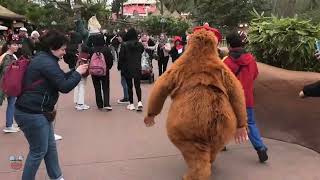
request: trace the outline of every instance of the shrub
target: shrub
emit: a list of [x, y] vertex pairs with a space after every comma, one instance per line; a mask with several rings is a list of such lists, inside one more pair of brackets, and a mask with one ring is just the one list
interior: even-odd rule
[[180, 19], [173, 18], [169, 17], [163, 17], [163, 19], [162, 20], [161, 16], [149, 16], [142, 20], [140, 23], [141, 28], [145, 30], [149, 33], [152, 34], [159, 35], [162, 31], [167, 33], [169, 35], [181, 35], [185, 34], [185, 33], [190, 26], [190, 23], [184, 20]]
[[293, 18], [278, 18], [274, 16], [270, 17], [257, 16], [251, 23], [248, 35], [250, 51], [254, 53], [258, 60], [258, 61], [278, 67], [291, 70], [306, 71], [320, 71], [320, 63], [316, 61], [314, 56], [315, 50], [315, 41], [320, 38], [320, 26], [311, 25], [310, 21], [300, 20], [297, 17]]

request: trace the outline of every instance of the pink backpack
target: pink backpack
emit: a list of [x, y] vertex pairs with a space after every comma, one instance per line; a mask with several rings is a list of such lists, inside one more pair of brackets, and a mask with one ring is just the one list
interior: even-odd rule
[[24, 76], [30, 62], [31, 61], [23, 57], [21, 57], [21, 58], [11, 63], [6, 69], [2, 79], [1, 87], [3, 92], [7, 95], [16, 97], [21, 95], [23, 91], [23, 82]]
[[107, 67], [104, 55], [102, 54], [104, 53], [96, 52], [92, 55], [91, 60], [89, 66], [89, 73], [94, 76], [105, 76], [107, 73]]

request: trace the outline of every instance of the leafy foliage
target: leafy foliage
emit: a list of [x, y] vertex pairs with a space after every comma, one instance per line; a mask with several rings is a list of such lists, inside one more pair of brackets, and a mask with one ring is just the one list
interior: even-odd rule
[[259, 12], [270, 12], [271, 8], [270, 0], [256, 0], [252, 1], [248, 0], [223, 0], [225, 1], [217, 0], [201, 0], [198, 6], [197, 10], [197, 14], [195, 16], [201, 23], [208, 22], [214, 26], [222, 28], [223, 26], [232, 27], [237, 27], [238, 23], [245, 22], [249, 22], [252, 18], [250, 13], [254, 8]]
[[315, 45], [315, 41], [320, 38], [320, 27], [312, 25], [310, 21], [300, 20], [297, 17], [293, 18], [282, 18], [280, 19], [274, 16], [268, 17], [259, 16], [251, 22], [251, 26], [249, 32], [249, 48], [256, 56], [259, 61], [278, 67], [291, 70], [308, 71], [320, 71], [319, 63], [314, 59]]
[[204, 22], [208, 22], [216, 27], [223, 28], [228, 27], [232, 28], [237, 26], [240, 22], [249, 22], [253, 18], [250, 13], [254, 7], [258, 12], [263, 12], [270, 13], [272, 8], [271, 7], [271, 0], [162, 0], [167, 8], [172, 11], [176, 10], [179, 12], [191, 12], [193, 18], [197, 24], [203, 24]]
[[169, 11], [174, 12], [174, 11], [181, 12], [193, 12], [193, 10], [196, 6], [197, 0], [160, 0]]
[[149, 16], [141, 21], [140, 24], [141, 28], [145, 30], [151, 34], [160, 34], [161, 32], [165, 32], [169, 35], [181, 35], [185, 34], [186, 30], [191, 26], [190, 23], [184, 20], [180, 19], [176, 19], [171, 17], [167, 17], [161, 18], [161, 16]]
[[[52, 22], [56, 22], [58, 24], [54, 26], [62, 30], [67, 30], [75, 27], [74, 21], [75, 19], [74, 12], [71, 8], [69, 2], [57, 2], [53, 0], [43, 0], [43, 5], [36, 4], [26, 0], [0, 0], [0, 4], [14, 12], [21, 14], [26, 16], [29, 21], [38, 28], [45, 27], [52, 27]], [[105, 4], [101, 0], [101, 3], [82, 3], [81, 13], [86, 22], [91, 16], [96, 15], [102, 25], [106, 24], [106, 20], [107, 20], [110, 13], [109, 11], [105, 9]]]
[[299, 16], [312, 11], [313, 11], [320, 8], [320, 2], [317, 0], [271, 0], [273, 5], [273, 14], [274, 14], [281, 17], [294, 17], [297, 13]]

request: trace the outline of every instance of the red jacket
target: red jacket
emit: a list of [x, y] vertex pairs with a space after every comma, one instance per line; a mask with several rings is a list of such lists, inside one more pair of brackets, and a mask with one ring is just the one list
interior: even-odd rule
[[[250, 53], [245, 52], [245, 50], [241, 48], [233, 48], [235, 49], [230, 49], [229, 55], [224, 61], [224, 62], [231, 70], [237, 77], [241, 83], [243, 87], [246, 100], [246, 107], [250, 108], [254, 106], [254, 80], [257, 78], [258, 74], [258, 69], [256, 61], [254, 56]], [[239, 70], [240, 66], [242, 68]]]

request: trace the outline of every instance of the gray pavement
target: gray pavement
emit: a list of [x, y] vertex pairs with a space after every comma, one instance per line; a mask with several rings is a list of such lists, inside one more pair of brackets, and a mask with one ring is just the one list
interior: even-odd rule
[[[87, 85], [86, 102], [92, 107], [89, 111], [79, 112], [73, 108], [73, 93], [61, 96], [58, 104], [59, 114], [55, 125], [56, 133], [63, 136], [63, 140], [58, 142], [59, 157], [63, 172], [66, 180], [179, 180], [186, 170], [186, 166], [181, 155], [167, 138], [165, 127], [165, 121], [170, 102], [168, 100], [161, 115], [156, 120], [156, 125], [151, 128], [146, 128], [143, 123], [144, 113], [140, 113], [127, 111], [123, 105], [117, 105], [116, 100], [122, 96], [119, 73], [113, 70], [111, 76], [111, 104], [114, 110], [110, 112], [101, 112], [96, 109], [95, 104], [93, 87], [90, 79]], [[301, 146], [268, 139], [264, 139], [269, 148], [270, 160], [265, 164], [259, 163], [255, 152], [249, 143], [242, 145], [236, 145], [232, 143], [228, 146], [229, 150], [220, 154], [213, 165], [213, 176], [210, 180], [320, 180], [320, 154]], [[27, 143], [22, 133], [6, 134], [0, 132], [0, 180], [19, 180], [22, 172], [11, 170], [8, 159], [10, 155], [22, 155], [27, 156]], [[148, 94], [153, 85], [142, 84], [144, 105], [146, 105]], [[37, 176], [37, 180], [47, 179], [44, 165], [42, 164]], [[0, 111], [0, 128], [4, 127], [5, 106], [1, 106]]]

